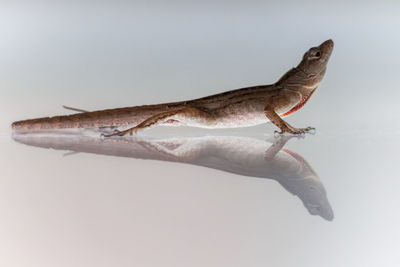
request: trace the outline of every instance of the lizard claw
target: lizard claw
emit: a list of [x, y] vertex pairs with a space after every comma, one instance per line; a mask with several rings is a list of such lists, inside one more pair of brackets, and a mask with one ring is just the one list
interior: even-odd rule
[[101, 137], [105, 138], [103, 137], [110, 137], [115, 136], [119, 135], [117, 136], [121, 135], [122, 131], [120, 131], [116, 129], [114, 129], [114, 132], [110, 134], [106, 134], [102, 133], [101, 136]]
[[276, 138], [283, 135], [286, 132], [293, 135], [300, 137], [304, 137], [306, 133], [315, 134], [316, 131], [314, 127], [309, 127], [305, 128], [290, 128], [286, 130], [286, 129], [279, 131], [274, 131], [274, 137], [276, 137]]
[[101, 136], [103, 138], [107, 138], [112, 136], [115, 134], [106, 134], [102, 133]]
[[315, 135], [316, 131], [316, 128], [314, 127], [310, 127], [310, 126], [305, 129], [306, 132], [311, 134], [314, 135]]
[[293, 131], [293, 134], [297, 135], [301, 135], [302, 136], [306, 134], [306, 133], [315, 134], [315, 128], [313, 127], [309, 127], [305, 128], [299, 128], [294, 130], [296, 131]]

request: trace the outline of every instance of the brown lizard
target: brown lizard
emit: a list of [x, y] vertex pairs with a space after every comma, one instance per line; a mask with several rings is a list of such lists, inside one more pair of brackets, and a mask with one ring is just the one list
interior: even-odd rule
[[262, 85], [238, 89], [192, 100], [160, 104], [129, 107], [88, 112], [84, 110], [69, 108], [82, 113], [68, 115], [33, 119], [14, 122], [11, 127], [16, 131], [22, 133], [58, 129], [81, 128], [104, 128], [114, 129], [122, 126], [124, 130], [115, 130], [114, 133], [103, 135], [107, 137], [114, 136], [121, 136], [157, 125], [183, 125], [207, 128], [230, 128], [251, 126], [264, 123], [269, 120], [280, 128], [280, 133], [302, 134], [315, 129], [311, 127], [303, 128], [294, 128], [281, 118], [294, 112], [303, 107], [313, 94], [324, 76], [329, 58], [333, 49], [333, 40], [327, 40], [320, 45], [309, 49], [304, 55], [297, 67], [291, 69], [275, 83], [270, 85]]

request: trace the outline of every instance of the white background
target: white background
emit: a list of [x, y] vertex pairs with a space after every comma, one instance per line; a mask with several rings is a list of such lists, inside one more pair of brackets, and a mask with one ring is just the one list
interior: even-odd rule
[[[396, 1], [356, 1], [333, 4], [319, 2], [210, 2], [194, 3], [168, 2], [127, 4], [107, 2], [56, 3], [43, 1], [11, 2], [0, 3], [0, 266], [22, 266], [334, 266], [399, 266], [400, 215], [398, 151], [399, 146], [400, 118], [398, 78], [400, 67], [400, 4]], [[324, 81], [306, 106], [287, 120], [296, 127], [315, 126], [318, 134], [288, 143], [288, 147], [303, 156], [320, 176], [335, 214], [333, 222], [309, 215], [299, 199], [291, 195], [273, 180], [245, 177], [201, 167], [165, 162], [84, 154], [62, 157], [63, 152], [21, 145], [11, 140], [11, 121], [69, 113], [60, 106], [67, 105], [90, 110], [184, 100], [247, 86], [273, 83], [290, 68], [297, 65], [306, 50], [330, 38], [334, 40], [335, 46]], [[256, 135], [265, 140], [276, 128], [268, 124], [239, 131], [241, 135]], [[179, 127], [165, 131], [178, 134]], [[154, 128], [148, 134], [162, 132]], [[212, 135], [213, 131], [200, 132]]]

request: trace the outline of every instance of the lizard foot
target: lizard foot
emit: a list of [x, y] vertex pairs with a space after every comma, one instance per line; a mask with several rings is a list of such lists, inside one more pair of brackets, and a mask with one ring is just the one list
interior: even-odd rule
[[316, 129], [313, 127], [309, 127], [305, 128], [298, 128], [288, 129], [284, 129], [280, 131], [274, 131], [274, 136], [277, 137], [282, 135], [286, 133], [287, 131], [287, 133], [299, 136], [304, 135], [307, 133], [311, 134], [315, 134], [316, 133]]
[[314, 127], [308, 127], [306, 128], [298, 128], [292, 129], [294, 130], [290, 133], [297, 135], [303, 135], [307, 133], [314, 134], [315, 134], [315, 130], [316, 131]]
[[123, 131], [115, 130], [114, 129], [114, 133], [108, 134], [101, 134], [101, 137], [106, 137], [119, 136], [123, 136], [129, 133], [131, 136], [133, 133], [133, 132], [137, 133], [137, 131], [136, 127], [134, 127]]
[[114, 129], [113, 133], [109, 134], [102, 133], [101, 136], [102, 137], [108, 137], [115, 136], [121, 133], [122, 132], [116, 129]]

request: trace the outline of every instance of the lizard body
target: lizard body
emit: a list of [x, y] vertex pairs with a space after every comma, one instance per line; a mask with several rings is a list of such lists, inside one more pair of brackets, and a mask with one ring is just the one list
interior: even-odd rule
[[167, 125], [183, 125], [207, 128], [226, 128], [251, 126], [263, 123], [269, 120], [281, 129], [280, 133], [286, 133], [298, 134], [306, 132], [314, 128], [294, 128], [280, 118], [290, 114], [301, 108], [309, 99], [315, 91], [324, 76], [327, 63], [333, 49], [333, 40], [327, 40], [317, 47], [313, 47], [306, 52], [298, 66], [290, 70], [277, 82], [273, 84], [248, 87], [225, 92], [192, 100], [152, 105], [148, 105], [78, 113], [70, 115], [40, 118], [14, 122], [11, 127], [18, 132], [27, 132], [58, 129], [81, 128], [100, 128], [105, 127], [114, 128], [119, 127], [128, 128], [105, 136], [123, 135], [147, 128], [158, 124]]

